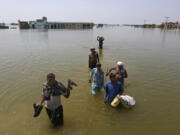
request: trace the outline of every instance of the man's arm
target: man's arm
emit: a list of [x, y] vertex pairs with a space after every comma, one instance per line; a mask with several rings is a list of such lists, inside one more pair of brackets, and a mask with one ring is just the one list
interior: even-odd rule
[[69, 98], [70, 94], [70, 89], [72, 89], [72, 88], [69, 82], [68, 81], [67, 88], [60, 82], [58, 82], [58, 84], [60, 88], [60, 92], [65, 98]]
[[66, 90], [66, 94], [64, 96], [65, 98], [69, 98], [70, 94], [70, 88], [71, 90], [69, 83]]
[[128, 76], [126, 69], [125, 72], [123, 76], [125, 78], [129, 77]]
[[116, 67], [114, 67], [110, 69], [106, 74], [106, 76], [108, 76], [110, 72], [111, 73], [114, 69], [115, 71]]
[[65, 98], [69, 98], [70, 94], [70, 90], [72, 90], [72, 86], [77, 86], [77, 85], [74, 81], [70, 80], [68, 80], [67, 89], [62, 83], [58, 83], [61, 85], [62, 94]]
[[44, 102], [46, 98], [47, 95], [48, 97], [48, 94], [47, 89], [45, 84], [43, 84], [42, 93], [42, 95], [40, 99], [39, 103], [36, 104], [36, 106], [41, 106]]
[[40, 106], [44, 103], [45, 99], [45, 97], [43, 96], [41, 96], [40, 102], [36, 104], [36, 106]]
[[89, 62], [91, 62], [91, 58], [89, 54], [88, 65], [89, 63], [89, 67], [91, 63]]

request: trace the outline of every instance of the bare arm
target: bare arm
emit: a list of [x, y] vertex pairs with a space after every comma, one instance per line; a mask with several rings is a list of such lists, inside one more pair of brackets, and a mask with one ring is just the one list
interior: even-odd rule
[[77, 86], [77, 84], [73, 81], [69, 79], [68, 82], [68, 84], [66, 90], [66, 95], [65, 93], [64, 97], [69, 98], [70, 94], [70, 90], [72, 90], [72, 86]]
[[69, 83], [66, 90], [66, 94], [64, 96], [65, 98], [69, 98], [70, 94], [70, 88], [71, 90]]
[[106, 76], [108, 76], [110, 72], [111, 73], [114, 69], [115, 71], [116, 67], [112, 68], [106, 73]]
[[41, 96], [40, 102], [36, 104], [36, 106], [40, 106], [44, 103], [45, 99], [45, 97], [43, 96]]
[[127, 71], [125, 69], [125, 73], [123, 77], [126, 78], [128, 77]]
[[90, 66], [90, 64], [91, 58], [89, 54], [89, 60], [88, 61]]

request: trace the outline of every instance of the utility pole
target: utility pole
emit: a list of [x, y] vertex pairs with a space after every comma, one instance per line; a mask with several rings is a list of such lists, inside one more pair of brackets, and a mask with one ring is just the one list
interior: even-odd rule
[[165, 28], [167, 28], [167, 24], [170, 17], [166, 16], [165, 17]]

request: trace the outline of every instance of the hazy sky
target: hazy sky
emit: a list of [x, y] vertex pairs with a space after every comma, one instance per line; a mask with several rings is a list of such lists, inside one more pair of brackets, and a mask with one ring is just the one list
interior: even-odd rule
[[127, 23], [130, 24], [139, 23], [143, 23], [145, 19], [147, 23], [159, 23], [165, 20], [164, 16], [169, 16], [171, 21], [175, 21], [180, 20], [180, 0], [0, 0], [0, 22], [17, 22], [18, 19], [23, 20], [34, 20], [43, 16], [47, 17], [49, 21], [81, 21], [85, 22], [104, 23], [112, 23], [123, 24]]

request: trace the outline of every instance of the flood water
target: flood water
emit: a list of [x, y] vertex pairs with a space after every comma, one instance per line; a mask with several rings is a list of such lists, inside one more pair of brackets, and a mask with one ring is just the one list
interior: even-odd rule
[[[174, 30], [146, 29], [127, 27], [107, 27], [96, 29], [90, 30], [0, 30], [0, 135], [97, 135], [101, 134], [106, 135], [141, 135], [170, 135], [168, 134], [176, 135], [180, 134], [180, 49], [180, 30]], [[97, 35], [102, 35], [105, 37], [104, 48], [101, 52], [98, 50], [103, 69], [106, 73], [106, 68], [115, 66], [117, 61], [123, 61], [128, 72], [129, 77], [125, 80], [125, 93], [134, 97], [137, 103], [135, 107], [129, 110], [122, 107], [115, 109], [103, 103], [103, 90], [95, 96], [91, 96], [91, 87], [88, 81], [89, 73], [88, 64], [88, 58], [89, 48], [93, 46], [98, 48], [96, 39]], [[52, 128], [44, 108], [38, 118], [33, 118], [33, 112], [32, 103], [39, 101], [42, 90], [42, 85], [45, 81], [46, 74], [50, 72], [54, 72], [58, 80], [66, 84], [68, 77], [76, 81], [79, 86], [72, 91], [69, 99], [62, 98], [64, 110], [64, 126], [56, 129]], [[104, 81], [108, 81], [107, 77]]]

